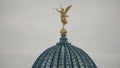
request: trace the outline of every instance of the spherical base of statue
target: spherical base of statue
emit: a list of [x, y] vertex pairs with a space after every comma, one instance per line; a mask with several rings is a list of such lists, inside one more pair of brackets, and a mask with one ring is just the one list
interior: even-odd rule
[[66, 34], [67, 32], [67, 30], [63, 27], [60, 31], [61, 34]]

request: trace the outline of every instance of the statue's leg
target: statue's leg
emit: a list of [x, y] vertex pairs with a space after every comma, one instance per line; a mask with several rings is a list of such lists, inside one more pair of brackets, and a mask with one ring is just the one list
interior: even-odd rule
[[64, 22], [66, 25], [67, 23], [67, 21], [65, 17]]
[[61, 18], [61, 22], [64, 23], [64, 18]]

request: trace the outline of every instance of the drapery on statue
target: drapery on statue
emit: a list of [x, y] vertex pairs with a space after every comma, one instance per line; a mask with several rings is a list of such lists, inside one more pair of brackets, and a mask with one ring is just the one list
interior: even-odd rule
[[67, 6], [65, 10], [60, 4], [61, 10], [56, 9], [58, 13], [59, 12], [61, 15], [61, 22], [63, 23], [63, 27], [61, 31], [61, 33], [67, 33], [67, 32], [64, 27], [67, 23], [67, 21], [66, 17], [68, 17], [67, 13], [70, 9], [72, 6], [73, 5], [69, 5], [68, 8]]

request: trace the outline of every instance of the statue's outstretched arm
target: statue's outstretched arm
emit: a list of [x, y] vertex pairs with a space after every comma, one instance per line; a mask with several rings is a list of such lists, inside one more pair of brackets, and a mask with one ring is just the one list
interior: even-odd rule
[[57, 10], [56, 8], [57, 12], [59, 12], [58, 8]]

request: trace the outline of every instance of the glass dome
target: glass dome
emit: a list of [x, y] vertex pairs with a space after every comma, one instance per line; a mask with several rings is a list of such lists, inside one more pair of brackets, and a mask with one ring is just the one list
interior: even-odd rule
[[34, 63], [32, 67], [33, 68], [97, 68], [97, 67], [93, 61], [86, 52], [85, 52], [81, 49], [77, 47], [76, 47], [67, 41], [66, 35], [64, 34], [62, 35], [61, 36], [59, 43], [56, 44], [56, 45], [49, 48], [42, 53], [37, 59]]

